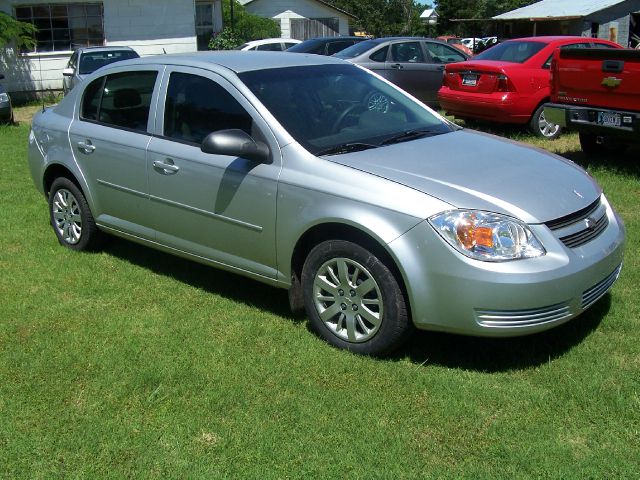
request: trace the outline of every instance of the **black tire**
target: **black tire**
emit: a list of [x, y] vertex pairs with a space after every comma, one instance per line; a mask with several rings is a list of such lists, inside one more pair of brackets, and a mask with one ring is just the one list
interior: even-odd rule
[[628, 147], [628, 145], [616, 141], [609, 137], [601, 137], [601, 142], [598, 144], [598, 135], [592, 133], [580, 132], [579, 137], [581, 148], [586, 155], [603, 155], [609, 153], [623, 153]]
[[49, 193], [49, 206], [50, 222], [60, 244], [71, 249], [80, 251], [87, 250], [94, 250], [101, 246], [104, 234], [98, 230], [88, 204], [81, 190], [68, 178], [61, 177], [54, 180]]
[[529, 129], [536, 136], [550, 140], [555, 139], [562, 134], [562, 129], [559, 125], [553, 124], [547, 121], [544, 115], [544, 104], [541, 104], [536, 110], [532, 116], [529, 123]]
[[[382, 261], [366, 249], [349, 241], [329, 240], [321, 243], [311, 250], [304, 264], [301, 278], [305, 308], [312, 329], [330, 344], [356, 353], [374, 356], [382, 356], [390, 353], [402, 345], [413, 328], [408, 316], [405, 296], [394, 275]], [[327, 285], [324, 281], [327, 276], [333, 278]], [[329, 270], [336, 274], [331, 277]], [[345, 273], [340, 274], [341, 267]]]

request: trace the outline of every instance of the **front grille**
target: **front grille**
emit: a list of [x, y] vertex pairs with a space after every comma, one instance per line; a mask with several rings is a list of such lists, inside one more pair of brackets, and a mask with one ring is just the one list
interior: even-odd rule
[[[560, 235], [568, 232], [560, 232], [560, 230], [569, 229], [570, 234], [559, 237], [560, 241], [569, 248], [575, 248], [585, 244], [594, 239], [606, 229], [609, 223], [606, 211], [602, 205], [599, 197], [596, 201], [584, 208], [571, 214], [565, 216], [545, 223], [548, 228]], [[599, 215], [597, 221], [594, 215]]]
[[588, 206], [580, 210], [573, 213], [557, 219], [546, 222], [545, 224], [549, 229], [554, 230], [558, 230], [564, 228], [587, 218], [597, 210], [600, 207], [601, 201], [599, 197], [598, 199]]
[[587, 243], [596, 237], [605, 230], [609, 223], [607, 215], [605, 214], [591, 226], [574, 234], [559, 238], [568, 248], [575, 248]]
[[611, 274], [594, 286], [583, 292], [581, 306], [583, 310], [591, 306], [603, 296], [604, 296], [617, 279], [621, 271], [622, 265], [619, 265]]
[[567, 303], [562, 303], [554, 305], [535, 309], [519, 310], [476, 310], [477, 322], [481, 326], [497, 328], [518, 327], [529, 327], [543, 324], [548, 322], [557, 321], [571, 316], [570, 308]]

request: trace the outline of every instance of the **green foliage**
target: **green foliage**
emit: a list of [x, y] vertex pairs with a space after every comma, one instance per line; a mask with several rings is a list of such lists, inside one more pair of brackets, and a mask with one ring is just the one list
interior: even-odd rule
[[487, 0], [479, 2], [475, 0], [439, 0], [437, 4], [437, 10], [439, 17], [437, 30], [440, 34], [451, 33], [459, 35], [468, 35], [470, 31], [477, 35], [484, 33], [494, 33], [489, 31], [491, 24], [485, 21], [471, 22], [451, 22], [451, 19], [488, 19], [494, 16], [534, 3], [539, 0]]
[[331, 4], [354, 15], [357, 18], [350, 21], [353, 30], [366, 32], [377, 37], [395, 35], [424, 35], [427, 27], [421, 22], [419, 16], [426, 7], [413, 0], [329, 0]]
[[250, 13], [240, 4], [234, 0], [234, 14], [232, 23], [230, 6], [228, 1], [223, 0], [223, 17], [225, 28], [209, 42], [209, 48], [213, 50], [228, 50], [233, 49], [248, 41], [266, 38], [280, 37], [281, 33], [279, 24], [275, 20], [258, 16]]
[[18, 21], [5, 13], [0, 12], [0, 49], [14, 42], [18, 49], [26, 49], [31, 50], [35, 48], [36, 42], [34, 35], [37, 30], [31, 23], [23, 22]]
[[234, 49], [243, 43], [231, 28], [225, 27], [222, 31], [214, 35], [214, 36], [209, 43], [208, 48], [211, 50], [232, 50]]

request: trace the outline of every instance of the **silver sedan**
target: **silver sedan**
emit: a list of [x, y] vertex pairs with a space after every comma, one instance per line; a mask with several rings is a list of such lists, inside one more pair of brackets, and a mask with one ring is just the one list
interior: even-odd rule
[[414, 328], [487, 336], [513, 336], [543, 331], [576, 317], [606, 293], [618, 277], [623, 259], [624, 227], [597, 183], [575, 164], [544, 151], [455, 126], [384, 79], [348, 62], [327, 57], [259, 52], [230, 52], [150, 57], [121, 62], [94, 72], [55, 107], [35, 115], [29, 140], [29, 166], [37, 189], [47, 197], [52, 228], [61, 244], [74, 250], [96, 249], [108, 233], [288, 289], [292, 309], [305, 309], [315, 332], [331, 344], [363, 354], [383, 355], [400, 346]]

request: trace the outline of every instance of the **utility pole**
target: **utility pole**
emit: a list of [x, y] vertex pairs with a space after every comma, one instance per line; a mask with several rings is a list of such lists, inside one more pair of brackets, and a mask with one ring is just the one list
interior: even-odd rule
[[230, 0], [230, 17], [231, 27], [231, 31], [234, 32], [234, 6], [235, 0]]

